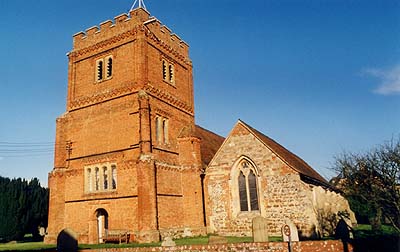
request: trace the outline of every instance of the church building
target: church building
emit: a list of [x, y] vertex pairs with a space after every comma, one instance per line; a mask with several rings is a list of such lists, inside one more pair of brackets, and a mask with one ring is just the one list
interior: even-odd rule
[[224, 138], [195, 124], [192, 66], [188, 44], [144, 9], [140, 7], [74, 35], [72, 51], [68, 55], [68, 89], [65, 113], [56, 119], [56, 135], [54, 167], [49, 174], [50, 199], [48, 229], [45, 239], [46, 243], [55, 243], [60, 232], [66, 228], [76, 234], [79, 243], [99, 243], [107, 241], [107, 233], [128, 231], [131, 241], [145, 242], [158, 241], [165, 237], [197, 236], [212, 233], [224, 235], [251, 235], [251, 219], [260, 215], [268, 219], [270, 235], [278, 235], [285, 219], [291, 219], [306, 237], [321, 231], [321, 213], [335, 213], [346, 210], [354, 217], [345, 199], [336, 192], [329, 183], [301, 159], [274, 141], [243, 122], [239, 120], [229, 135]]

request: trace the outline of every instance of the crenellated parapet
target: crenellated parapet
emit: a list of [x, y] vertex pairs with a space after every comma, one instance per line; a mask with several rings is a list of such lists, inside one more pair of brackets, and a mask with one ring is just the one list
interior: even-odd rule
[[179, 53], [186, 57], [188, 57], [188, 53], [189, 45], [184, 41], [177, 35], [172, 32], [168, 27], [164, 25], [157, 19], [153, 17], [148, 20], [149, 21], [144, 22], [144, 24], [151, 32], [155, 36], [159, 39], [161, 40], [162, 44]]
[[138, 8], [133, 10], [128, 14], [122, 14], [114, 18], [114, 20], [108, 20], [102, 23], [98, 26], [94, 26], [88, 29], [84, 32], [82, 31], [73, 35], [73, 51], [71, 52], [72, 56], [79, 56], [101, 48], [113, 43], [118, 42], [128, 37], [132, 37], [139, 33], [141, 33], [155, 42], [170, 53], [172, 53], [178, 58], [190, 64], [188, 52], [189, 47], [188, 44], [181, 39], [157, 19], [153, 17], [143, 8]]

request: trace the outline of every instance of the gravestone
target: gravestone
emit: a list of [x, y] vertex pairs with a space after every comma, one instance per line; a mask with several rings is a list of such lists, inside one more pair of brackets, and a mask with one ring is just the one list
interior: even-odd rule
[[260, 216], [259, 216], [252, 219], [252, 225], [253, 241], [256, 242], [268, 242], [268, 238], [267, 221], [266, 219]]
[[294, 223], [290, 220], [286, 220], [284, 225], [283, 225], [281, 230], [282, 232], [282, 237], [284, 242], [294, 242], [299, 241], [298, 231], [297, 228]]
[[226, 237], [221, 236], [217, 236], [214, 235], [210, 236], [209, 237], [208, 244], [223, 244], [228, 242]]
[[71, 230], [69, 229], [63, 229], [59, 234], [57, 238], [57, 251], [64, 252], [73, 252], [78, 251], [78, 247], [77, 234]]
[[165, 237], [162, 243], [161, 244], [162, 247], [167, 247], [176, 246], [176, 244], [172, 239], [171, 237]]
[[193, 235], [190, 229], [189, 228], [185, 228], [183, 233], [183, 237], [192, 237]]
[[40, 227], [38, 228], [39, 234], [40, 236], [44, 237], [46, 234], [46, 229], [44, 227]]

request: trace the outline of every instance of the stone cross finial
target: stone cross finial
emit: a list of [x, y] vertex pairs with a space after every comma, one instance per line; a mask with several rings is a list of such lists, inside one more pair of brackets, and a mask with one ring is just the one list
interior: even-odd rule
[[135, 0], [130, 10], [131, 12], [135, 7], [137, 3], [138, 5], [137, 9], [138, 8], [142, 8], [146, 10], [147, 10], [145, 4], [144, 5], [144, 0]]

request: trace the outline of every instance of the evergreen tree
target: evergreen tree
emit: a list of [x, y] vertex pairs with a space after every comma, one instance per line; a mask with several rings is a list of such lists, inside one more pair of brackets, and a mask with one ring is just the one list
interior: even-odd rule
[[39, 226], [47, 227], [48, 197], [48, 189], [41, 187], [38, 179], [35, 178], [28, 182], [19, 178], [10, 180], [9, 178], [0, 177], [0, 241], [20, 240], [23, 239], [24, 235], [30, 233], [36, 239], [40, 238], [38, 231]]

